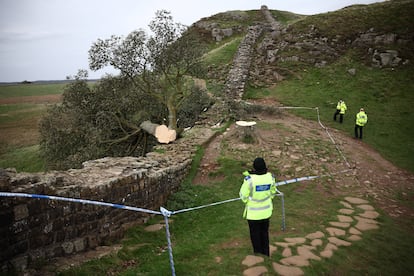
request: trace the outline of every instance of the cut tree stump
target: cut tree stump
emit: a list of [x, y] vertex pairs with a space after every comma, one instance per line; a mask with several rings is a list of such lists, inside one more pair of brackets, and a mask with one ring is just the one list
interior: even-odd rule
[[141, 129], [142, 129], [148, 133], [156, 137], [158, 142], [161, 143], [167, 144], [171, 142], [176, 140], [176, 131], [172, 129], [170, 129], [165, 125], [161, 125], [153, 123], [149, 121], [145, 121], [140, 124]]
[[236, 121], [236, 127], [238, 134], [239, 138], [240, 136], [244, 142], [253, 142], [257, 140], [256, 138], [255, 129], [256, 122], [254, 121]]

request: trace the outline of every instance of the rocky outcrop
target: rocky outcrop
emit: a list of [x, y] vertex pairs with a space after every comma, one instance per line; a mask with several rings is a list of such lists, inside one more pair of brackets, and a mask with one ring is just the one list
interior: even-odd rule
[[381, 68], [386, 67], [396, 67], [402, 64], [403, 63], [408, 63], [409, 61], [407, 60], [403, 62], [402, 57], [401, 59], [398, 55], [398, 51], [394, 50], [388, 50], [382, 51], [374, 50], [374, 52], [372, 55], [372, 66], [375, 67]]
[[262, 6], [262, 11], [268, 25], [267, 26], [262, 40], [257, 43], [256, 51], [251, 66], [249, 81], [253, 86], [268, 86], [276, 83], [284, 79], [289, 76], [299, 77], [297, 73], [288, 69], [291, 63], [304, 64], [320, 68], [325, 66], [333, 62], [352, 49], [358, 51], [365, 60], [367, 65], [378, 68], [391, 67], [398, 67], [409, 63], [410, 50], [412, 47], [412, 35], [409, 31], [407, 34], [387, 33], [382, 33], [377, 31], [373, 28], [354, 34], [350, 31], [346, 38], [341, 35], [330, 37], [326, 36], [314, 25], [309, 25], [307, 30], [298, 33], [294, 31], [294, 25], [284, 25], [279, 23], [266, 6]]
[[365, 32], [359, 35], [351, 44], [355, 47], [359, 47], [363, 49], [367, 49], [367, 53], [371, 58], [371, 65], [378, 68], [389, 67], [396, 67], [405, 64], [409, 63], [409, 59], [404, 59], [399, 56], [399, 51], [394, 49], [393, 45], [406, 46], [411, 42], [408, 38], [403, 38], [394, 33], [390, 33], [382, 34], [375, 32], [373, 28], [372, 28]]
[[214, 41], [219, 42], [226, 38], [244, 31], [243, 27], [238, 25], [222, 27], [221, 24], [210, 20], [218, 19], [226, 21], [241, 21], [246, 20], [249, 18], [248, 14], [242, 11], [229, 11], [227, 12], [219, 14], [209, 20], [205, 20], [203, 19], [193, 24], [192, 27], [197, 29], [200, 34], [206, 34], [214, 40]]

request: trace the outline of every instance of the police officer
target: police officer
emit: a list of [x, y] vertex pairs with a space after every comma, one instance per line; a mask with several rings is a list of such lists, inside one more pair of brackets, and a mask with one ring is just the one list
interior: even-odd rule
[[249, 172], [244, 172], [245, 177], [239, 193], [241, 200], [245, 203], [245, 207], [243, 216], [248, 222], [251, 240], [254, 252], [268, 256], [269, 256], [269, 218], [272, 216], [273, 204], [272, 200], [276, 194], [277, 190], [274, 176], [269, 172], [267, 172], [266, 164], [263, 158], [258, 157], [254, 160], [253, 165], [254, 170]]
[[343, 122], [343, 118], [345, 113], [347, 109], [347, 107], [344, 101], [342, 99], [337, 103], [336, 112], [335, 111], [334, 116], [333, 118], [335, 122], [338, 114], [339, 114], [339, 122], [341, 123]]
[[363, 135], [363, 128], [365, 124], [366, 124], [368, 119], [367, 115], [364, 110], [364, 108], [360, 108], [359, 114], [358, 112], [356, 115], [356, 122], [354, 132], [355, 132], [355, 136], [356, 140], [357, 138], [362, 139]]

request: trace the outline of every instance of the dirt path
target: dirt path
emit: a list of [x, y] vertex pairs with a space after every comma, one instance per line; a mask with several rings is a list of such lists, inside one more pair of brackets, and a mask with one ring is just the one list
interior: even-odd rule
[[[208, 173], [216, 171], [219, 167], [217, 159], [222, 153], [236, 159], [246, 158], [250, 160], [259, 154], [263, 156], [272, 167], [278, 169], [277, 177], [278, 181], [311, 175], [331, 174], [345, 170], [350, 170], [346, 173], [334, 175], [332, 179], [326, 178], [331, 191], [334, 195], [353, 196], [375, 203], [375, 209], [381, 209], [390, 216], [394, 217], [396, 222], [400, 222], [403, 227], [407, 227], [414, 231], [414, 210], [404, 203], [413, 202], [414, 175], [399, 168], [383, 158], [380, 154], [362, 141], [353, 138], [334, 129], [328, 129], [343, 156], [336, 149], [325, 130], [316, 121], [309, 121], [292, 115], [287, 112], [274, 115], [258, 114], [254, 116], [259, 125], [255, 130], [256, 136], [256, 143], [248, 144], [242, 142], [237, 128], [234, 124], [223, 134], [215, 137], [206, 148], [197, 175], [193, 181], [194, 185], [207, 185], [212, 181], [220, 180], [212, 177]], [[119, 250], [119, 244], [112, 247], [100, 247], [95, 250], [56, 261], [55, 266], [61, 269], [72, 267], [80, 264], [87, 260], [94, 259]], [[344, 186], [348, 190], [347, 195], [342, 195]], [[305, 189], [305, 185], [298, 184], [299, 189]], [[53, 273], [47, 274], [47, 268], [44, 275], [54, 275]], [[257, 275], [254, 269], [251, 275]], [[350, 167], [346, 166], [348, 161]]]
[[[352, 195], [373, 200], [378, 207], [397, 220], [414, 230], [414, 224], [406, 221], [413, 221], [414, 211], [408, 203], [413, 201], [412, 197], [414, 186], [414, 175], [393, 165], [363, 141], [355, 139], [334, 129], [327, 129], [343, 155], [342, 157], [330, 139], [327, 133], [317, 122], [305, 120], [284, 112], [274, 116], [258, 114], [254, 120], [265, 127], [257, 127], [255, 130], [260, 147], [243, 143], [237, 133], [237, 127], [233, 125], [225, 134], [218, 136], [209, 144], [201, 161], [199, 172], [193, 182], [195, 184], [206, 184], [213, 180], [208, 177], [210, 172], [215, 171], [219, 166], [216, 160], [222, 151], [232, 155], [237, 159], [238, 151], [242, 149], [244, 157], [249, 156], [248, 151], [252, 157], [258, 154], [267, 155], [265, 159], [276, 166], [280, 173], [277, 177], [280, 181], [310, 175], [330, 174], [350, 169], [347, 173], [335, 175], [331, 192], [340, 194], [344, 187], [348, 187]], [[232, 146], [225, 149], [222, 143]]]

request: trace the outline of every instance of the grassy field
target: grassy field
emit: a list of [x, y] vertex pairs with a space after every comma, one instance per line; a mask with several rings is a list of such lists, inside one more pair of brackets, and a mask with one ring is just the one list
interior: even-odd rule
[[[350, 64], [343, 61], [339, 62], [323, 69], [310, 69], [302, 75], [302, 79], [295, 79], [283, 82], [273, 88], [265, 89], [256, 89], [250, 88], [246, 94], [246, 98], [258, 98], [267, 97], [274, 98], [286, 106], [319, 107], [322, 122], [327, 126], [339, 129], [351, 136], [354, 136], [355, 117], [361, 107], [364, 107], [368, 117], [368, 122], [364, 129], [364, 141], [372, 146], [384, 157], [398, 166], [414, 173], [414, 127], [414, 114], [410, 111], [414, 102], [414, 82], [408, 81], [414, 74], [413, 67], [398, 70], [384, 69], [375, 69], [356, 64]], [[343, 99], [347, 105], [348, 109], [345, 115], [343, 124], [339, 124], [332, 121], [338, 99]], [[314, 115], [309, 116], [309, 112], [297, 112], [295, 113], [312, 120], [316, 120]], [[355, 68], [357, 73], [354, 77], [346, 71], [350, 68]]]
[[[414, 113], [410, 112], [414, 98], [414, 82], [406, 82], [414, 73], [414, 69], [410, 67], [396, 70], [386, 69], [374, 69], [356, 64], [350, 64], [345, 58], [324, 69], [313, 68], [308, 70], [301, 75], [301, 79], [294, 79], [284, 82], [272, 88], [260, 89], [248, 88], [245, 97], [250, 98], [272, 97], [287, 106], [319, 107], [321, 119], [327, 126], [337, 128], [352, 136], [355, 122], [355, 115], [360, 107], [364, 107], [369, 117], [368, 123], [364, 129], [364, 141], [379, 151], [384, 157], [400, 167], [414, 172], [414, 142], [412, 138], [414, 134]], [[65, 84], [51, 84], [47, 85], [28, 85], [0, 86], [0, 102], [3, 101], [0, 107], [0, 167], [14, 167], [19, 171], [33, 172], [42, 170], [44, 165], [37, 151], [38, 137], [37, 124], [50, 103], [56, 102], [58, 98], [50, 99], [51, 95], [61, 95]], [[337, 102], [341, 97], [347, 104], [348, 108], [343, 125], [332, 122], [332, 118]], [[227, 56], [231, 55], [234, 49], [228, 53], [227, 47], [208, 58], [217, 61], [228, 60]], [[346, 70], [351, 67], [356, 69], [356, 75], [352, 76]], [[13, 103], [3, 104], [3, 102], [11, 99]], [[308, 115], [296, 113], [305, 117]], [[309, 119], [316, 119], [313, 115]], [[221, 89], [218, 86], [212, 89]]]
[[38, 96], [56, 94], [61, 94], [66, 83], [51, 83], [49, 84], [20, 84], [4, 85], [0, 85], [0, 98], [18, 97], [29, 96]]
[[[249, 89], [247, 96], [251, 98], [265, 97], [274, 97], [286, 105], [319, 107], [322, 121], [331, 127], [339, 128], [349, 135], [353, 135], [354, 114], [361, 104], [361, 98], [370, 118], [365, 132], [366, 142], [374, 146], [382, 141], [377, 141], [376, 132], [388, 130], [391, 135], [380, 135], [384, 140], [383, 153], [385, 157], [388, 145], [397, 145], [394, 150], [397, 156], [401, 156], [402, 163], [410, 167], [410, 149], [406, 147], [412, 143], [409, 139], [410, 131], [397, 135], [414, 118], [408, 112], [409, 103], [413, 101], [411, 91], [413, 85], [403, 81], [412, 71], [404, 70], [397, 72], [377, 71], [362, 67], [357, 67], [357, 76], [353, 77], [347, 74], [344, 66], [339, 63], [325, 71], [315, 69], [302, 75], [302, 80], [283, 83], [275, 89]], [[251, 250], [246, 222], [240, 218], [243, 206], [239, 201], [219, 206], [174, 216], [169, 227], [172, 234], [176, 275], [241, 275], [245, 268], [240, 262]], [[315, 263], [304, 270], [307, 275], [339, 274], [344, 275], [412, 275], [414, 271], [412, 259], [414, 239], [407, 229], [398, 226], [390, 217], [381, 212], [381, 228], [372, 233], [364, 233], [364, 239], [348, 248], [341, 248], [331, 259]], [[127, 236], [122, 241], [123, 247], [120, 252], [99, 260], [90, 261], [83, 265], [64, 272], [62, 275], [84, 275], [112, 273], [118, 275], [166, 275], [171, 274], [164, 231], [147, 232], [143, 229], [148, 225], [143, 225], [129, 230]], [[281, 187], [286, 196], [285, 201], [288, 232], [281, 232], [280, 201], [275, 200], [275, 213], [271, 222], [272, 241], [280, 241], [285, 237], [300, 236], [316, 230], [334, 218], [340, 198], [327, 197], [316, 188], [322, 186], [329, 188], [317, 179], [308, 185], [305, 191], [298, 193], [294, 185]], [[236, 197], [240, 183], [233, 180], [240, 177], [241, 162], [223, 155], [220, 160], [221, 169], [217, 174], [222, 175], [224, 179], [205, 186], [195, 186], [190, 184], [203, 152], [201, 148], [192, 171], [179, 192], [168, 202], [167, 209], [174, 210], [224, 200]], [[35, 139], [31, 136], [29, 141], [19, 143], [24, 146], [6, 144], [8, 150], [1, 155], [1, 161], [8, 166], [13, 162], [22, 171], [35, 171], [40, 169], [32, 166], [41, 164]], [[47, 106], [43, 103], [1, 105], [1, 128], [6, 130], [5, 125], [22, 125], [25, 117], [39, 117]], [[348, 109], [343, 125], [331, 123], [336, 101], [341, 96], [347, 101]], [[162, 222], [162, 217], [154, 217], [147, 224]], [[222, 257], [220, 263], [215, 262], [218, 255]], [[271, 261], [267, 260], [265, 265], [271, 268]], [[358, 93], [363, 93], [362, 98], [358, 97]], [[376, 112], [385, 110], [389, 113]], [[391, 153], [389, 159], [394, 160]], [[313, 114], [309, 119], [315, 119]], [[309, 115], [299, 114], [305, 117]]]
[[[390, 161], [414, 173], [414, 129], [414, 115], [410, 108], [414, 102], [414, 84], [412, 80], [414, 70], [413, 66], [397, 69], [375, 69], [354, 63], [345, 56], [340, 60], [322, 69], [314, 68], [303, 71], [300, 75], [301, 79], [291, 79], [271, 88], [248, 88], [245, 98], [273, 98], [286, 106], [319, 107], [322, 122], [330, 128], [335, 128], [353, 137], [356, 111], [362, 106], [366, 109], [369, 119], [364, 131], [364, 143], [368, 143]], [[239, 201], [227, 204], [176, 215], [170, 220], [176, 275], [242, 275], [245, 268], [240, 262], [251, 252], [247, 223], [241, 218], [243, 207]], [[414, 275], [414, 238], [407, 225], [413, 224], [409, 217], [404, 225], [397, 224], [396, 220], [378, 209], [381, 214], [380, 218], [381, 228], [372, 232], [365, 232], [362, 240], [336, 251], [332, 258], [313, 263], [310, 267], [303, 268], [305, 275]], [[38, 97], [36, 103], [24, 97], [59, 95], [63, 89], [58, 85], [19, 85], [14, 86], [0, 86], [0, 99], [21, 98], [27, 101], [0, 104], [0, 167], [14, 167], [19, 171], [41, 171], [44, 167], [38, 151], [37, 123], [50, 102]], [[155, 217], [144, 225], [130, 229], [122, 242], [122, 250], [102, 259], [90, 261], [81, 266], [66, 271], [61, 275], [171, 275], [164, 231], [148, 232], [143, 229], [148, 225], [163, 222], [163, 217]], [[335, 218], [341, 198], [331, 193], [330, 186], [323, 180], [315, 180], [306, 184], [306, 189], [298, 190], [298, 185], [287, 185], [279, 188], [285, 195], [287, 232], [281, 231], [280, 200], [274, 200], [275, 212], [271, 219], [271, 242], [280, 241], [286, 237], [296, 237], [315, 231]], [[203, 153], [201, 148], [194, 162], [191, 173], [182, 185], [182, 189], [171, 197], [166, 207], [171, 210], [186, 208], [237, 197], [241, 178], [240, 169], [244, 164], [237, 159], [225, 155], [220, 157], [219, 180], [204, 186], [195, 186], [191, 184]], [[222, 51], [215, 51], [209, 58], [208, 63], [225, 64], [232, 60], [239, 38], [222, 46]], [[343, 125], [332, 121], [337, 101], [341, 98], [346, 101], [348, 108]], [[223, 85], [215, 83], [206, 83], [215, 95], [220, 94]], [[294, 111], [299, 115], [310, 120], [315, 120], [314, 114]], [[348, 68], [356, 68], [356, 75], [347, 74]], [[332, 24], [327, 24], [328, 28], [340, 32]], [[271, 267], [271, 260], [265, 260], [265, 267]], [[350, 27], [345, 24], [336, 24], [342, 27]], [[377, 16], [378, 21], [386, 16]], [[274, 258], [280, 259], [280, 252]], [[357, 22], [349, 21], [359, 26]]]
[[[172, 237], [175, 270], [177, 275], [241, 275], [246, 267], [240, 263], [246, 256], [252, 253], [247, 224], [241, 217], [243, 208], [242, 203], [238, 201], [172, 216], [170, 220], [170, 230]], [[305, 275], [412, 275], [414, 268], [412, 257], [414, 253], [412, 246], [414, 239], [407, 231], [399, 227], [386, 215], [381, 214], [381, 228], [372, 232], [365, 232], [362, 240], [355, 243], [350, 247], [341, 247], [332, 258], [317, 262], [312, 262], [311, 266], [303, 268]], [[163, 217], [155, 217], [146, 224], [129, 230], [122, 242], [122, 249], [117, 253], [99, 260], [90, 261], [81, 266], [65, 271], [60, 275], [89, 275], [93, 274], [132, 275], [171, 275], [165, 231], [148, 232], [143, 229], [148, 225], [163, 222]], [[300, 184], [283, 186], [279, 189], [285, 194], [286, 221], [287, 231], [281, 231], [281, 203], [279, 199], [274, 200], [275, 211], [270, 223], [271, 243], [282, 240], [286, 237], [299, 237], [315, 231], [336, 217], [336, 210], [341, 209], [340, 198], [333, 196], [327, 197], [325, 193], [330, 191], [330, 186], [324, 184], [324, 180], [316, 180], [306, 184], [306, 189], [299, 189]], [[223, 157], [220, 160], [220, 171], [216, 173], [224, 179], [205, 186], [197, 186], [190, 184], [198, 165], [197, 160], [193, 165], [193, 169], [188, 178], [183, 184], [182, 189], [171, 198], [167, 206], [170, 211], [224, 200], [236, 197], [240, 186], [239, 181], [233, 181], [241, 178], [240, 168], [246, 165], [237, 160]], [[271, 261], [282, 258], [280, 250], [270, 259], [266, 259], [264, 265], [271, 268]], [[204, 153], [200, 150], [198, 158]]]
[[34, 84], [0, 85], [0, 167], [7, 168], [15, 168], [20, 172], [35, 172], [44, 170], [44, 162], [39, 153], [38, 145], [39, 139], [38, 123], [41, 117], [46, 111], [49, 105], [59, 102], [65, 84], [61, 83], [57, 84]]
[[[355, 65], [357, 76], [346, 74], [346, 66], [339, 62], [326, 70], [314, 69], [302, 75], [302, 80], [292, 80], [271, 89], [248, 89], [247, 98], [273, 97], [286, 105], [319, 107], [322, 121], [331, 127], [338, 128], [349, 135], [353, 135], [354, 115], [361, 104], [368, 110], [369, 122], [365, 129], [365, 141], [375, 147], [385, 156], [401, 166], [412, 170], [412, 142], [409, 138], [413, 134], [409, 126], [413, 119], [408, 109], [413, 100], [413, 84], [405, 81], [413, 72], [409, 69], [397, 71], [375, 70]], [[170, 226], [173, 242], [176, 275], [241, 275], [245, 268], [240, 262], [251, 250], [246, 222], [240, 218], [243, 206], [239, 201], [228, 204], [174, 216]], [[366, 233], [363, 240], [348, 248], [341, 248], [331, 259], [315, 263], [304, 270], [307, 275], [339, 274], [344, 275], [412, 275], [414, 271], [412, 259], [414, 239], [408, 230], [398, 226], [391, 218], [381, 213], [381, 228], [373, 233]], [[62, 275], [112, 274], [117, 275], [167, 275], [171, 273], [166, 245], [165, 232], [145, 232], [144, 225], [129, 230], [122, 242], [123, 246], [120, 252], [99, 260], [92, 261], [63, 273]], [[280, 232], [281, 218], [276, 210], [271, 222], [272, 241], [280, 241], [285, 237], [300, 236], [316, 230], [334, 218], [340, 199], [333, 196], [327, 197], [315, 187], [328, 187], [318, 180], [307, 185], [307, 189], [299, 193], [294, 185], [281, 187], [286, 196], [286, 212], [288, 232]], [[233, 180], [240, 177], [240, 161], [225, 156], [221, 156], [219, 173], [224, 179], [205, 186], [193, 186], [191, 181], [203, 152], [201, 148], [193, 170], [179, 192], [172, 197], [167, 206], [171, 210], [201, 205], [236, 197], [240, 183]], [[5, 148], [1, 156], [1, 166], [7, 167], [14, 163], [20, 172], [41, 170], [41, 161], [33, 134], [27, 140], [11, 146], [12, 139], [2, 138], [2, 144]], [[3, 134], [11, 125], [22, 126], [27, 118], [39, 118], [48, 106], [44, 102], [2, 105], [0, 125]], [[333, 122], [332, 117], [336, 102], [341, 97], [348, 103], [348, 109], [343, 126]], [[149, 220], [148, 225], [162, 221], [161, 216]], [[275, 209], [280, 211], [280, 201], [275, 200]], [[19, 134], [27, 133], [29, 128], [25, 127]], [[25, 122], [36, 126], [36, 120]], [[218, 255], [222, 257], [220, 263], [215, 262]], [[271, 261], [267, 260], [265, 265], [271, 268]], [[25, 96], [34, 94], [22, 92]], [[313, 114], [309, 119], [315, 119]], [[309, 115], [298, 114], [305, 117]]]

